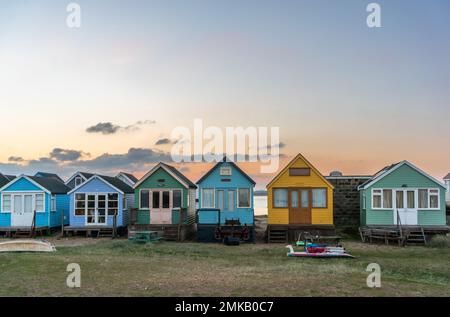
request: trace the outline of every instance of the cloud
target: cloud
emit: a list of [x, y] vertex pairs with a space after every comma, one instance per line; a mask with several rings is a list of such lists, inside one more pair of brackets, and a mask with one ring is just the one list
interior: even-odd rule
[[146, 125], [151, 125], [155, 124], [155, 120], [147, 120], [143, 121], [139, 121], [131, 125], [126, 126], [122, 126], [114, 124], [110, 122], [101, 122], [87, 128], [86, 131], [88, 133], [100, 133], [104, 135], [108, 135], [115, 134], [122, 131], [128, 132], [133, 131], [139, 130], [141, 126]]
[[11, 156], [8, 158], [8, 162], [12, 162], [19, 163], [24, 161], [25, 160], [21, 157], [17, 156]]
[[174, 141], [171, 140], [167, 138], [161, 138], [163, 139], [159, 139], [155, 144], [156, 145], [163, 145], [174, 144]]
[[87, 153], [85, 153], [81, 151], [74, 150], [70, 150], [58, 148], [55, 148], [50, 154], [50, 158], [60, 161], [66, 162], [69, 161], [76, 161], [80, 159], [83, 155], [90, 155]]
[[164, 161], [167, 162], [172, 160], [170, 154], [165, 152], [146, 148], [130, 148], [127, 153], [121, 154], [112, 154], [106, 153], [93, 159], [76, 161], [69, 164], [72, 167], [77, 167], [81, 169], [85, 169], [94, 170], [98, 169], [103, 170], [116, 170], [125, 168], [130, 169], [140, 169], [146, 165], [156, 163], [160, 161]]

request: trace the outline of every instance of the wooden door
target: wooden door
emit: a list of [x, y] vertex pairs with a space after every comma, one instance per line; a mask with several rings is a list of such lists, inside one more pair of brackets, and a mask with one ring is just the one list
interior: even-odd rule
[[289, 189], [289, 224], [311, 224], [311, 214], [312, 192], [310, 189], [301, 188]]

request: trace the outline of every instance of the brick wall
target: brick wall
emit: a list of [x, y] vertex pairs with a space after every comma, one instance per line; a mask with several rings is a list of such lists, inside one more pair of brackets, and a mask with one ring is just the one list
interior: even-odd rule
[[341, 177], [326, 177], [329, 182], [335, 187], [334, 192], [334, 223], [337, 229], [357, 230], [360, 225], [360, 197], [359, 195], [358, 186], [368, 180], [368, 177], [360, 176], [343, 176]]

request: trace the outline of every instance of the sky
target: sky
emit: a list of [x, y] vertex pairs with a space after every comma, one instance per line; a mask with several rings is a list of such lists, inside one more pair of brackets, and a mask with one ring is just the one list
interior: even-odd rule
[[[66, 178], [78, 170], [114, 175], [119, 171], [128, 171], [140, 177], [158, 161], [171, 162], [172, 130], [177, 127], [192, 128], [195, 117], [202, 119], [205, 126], [230, 127], [279, 127], [281, 148], [280, 169], [300, 151], [324, 174], [337, 169], [345, 174], [371, 175], [390, 163], [407, 160], [440, 179], [450, 171], [450, 3], [446, 0], [414, 0], [376, 1], [381, 7], [381, 28], [369, 28], [366, 23], [368, 1], [360, 0], [333, 1], [317, 0], [154, 0], [84, 0], [74, 1], [81, 6], [81, 28], [69, 28], [66, 23], [68, 0], [0, 0], [0, 172], [6, 174], [30, 174], [39, 171], [55, 172]], [[275, 174], [260, 174], [260, 163], [242, 163], [242, 167], [258, 182], [257, 188], [263, 188]], [[198, 180], [211, 164], [175, 164], [193, 181]]]

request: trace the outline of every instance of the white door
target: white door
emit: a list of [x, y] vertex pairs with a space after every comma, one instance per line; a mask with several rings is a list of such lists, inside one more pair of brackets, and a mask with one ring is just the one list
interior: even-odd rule
[[33, 217], [33, 195], [13, 195], [13, 207], [11, 221], [11, 225], [14, 227], [29, 227], [32, 225]]
[[107, 221], [106, 212], [107, 214], [106, 199], [106, 194], [88, 194], [87, 197], [86, 221], [86, 225], [106, 225]]
[[398, 218], [401, 225], [418, 225], [417, 198], [417, 194], [415, 190], [401, 190], [396, 190], [395, 208], [394, 217], [394, 223], [398, 225]]
[[172, 190], [161, 190], [159, 191], [152, 191], [152, 205], [150, 219], [150, 224], [172, 224]]

